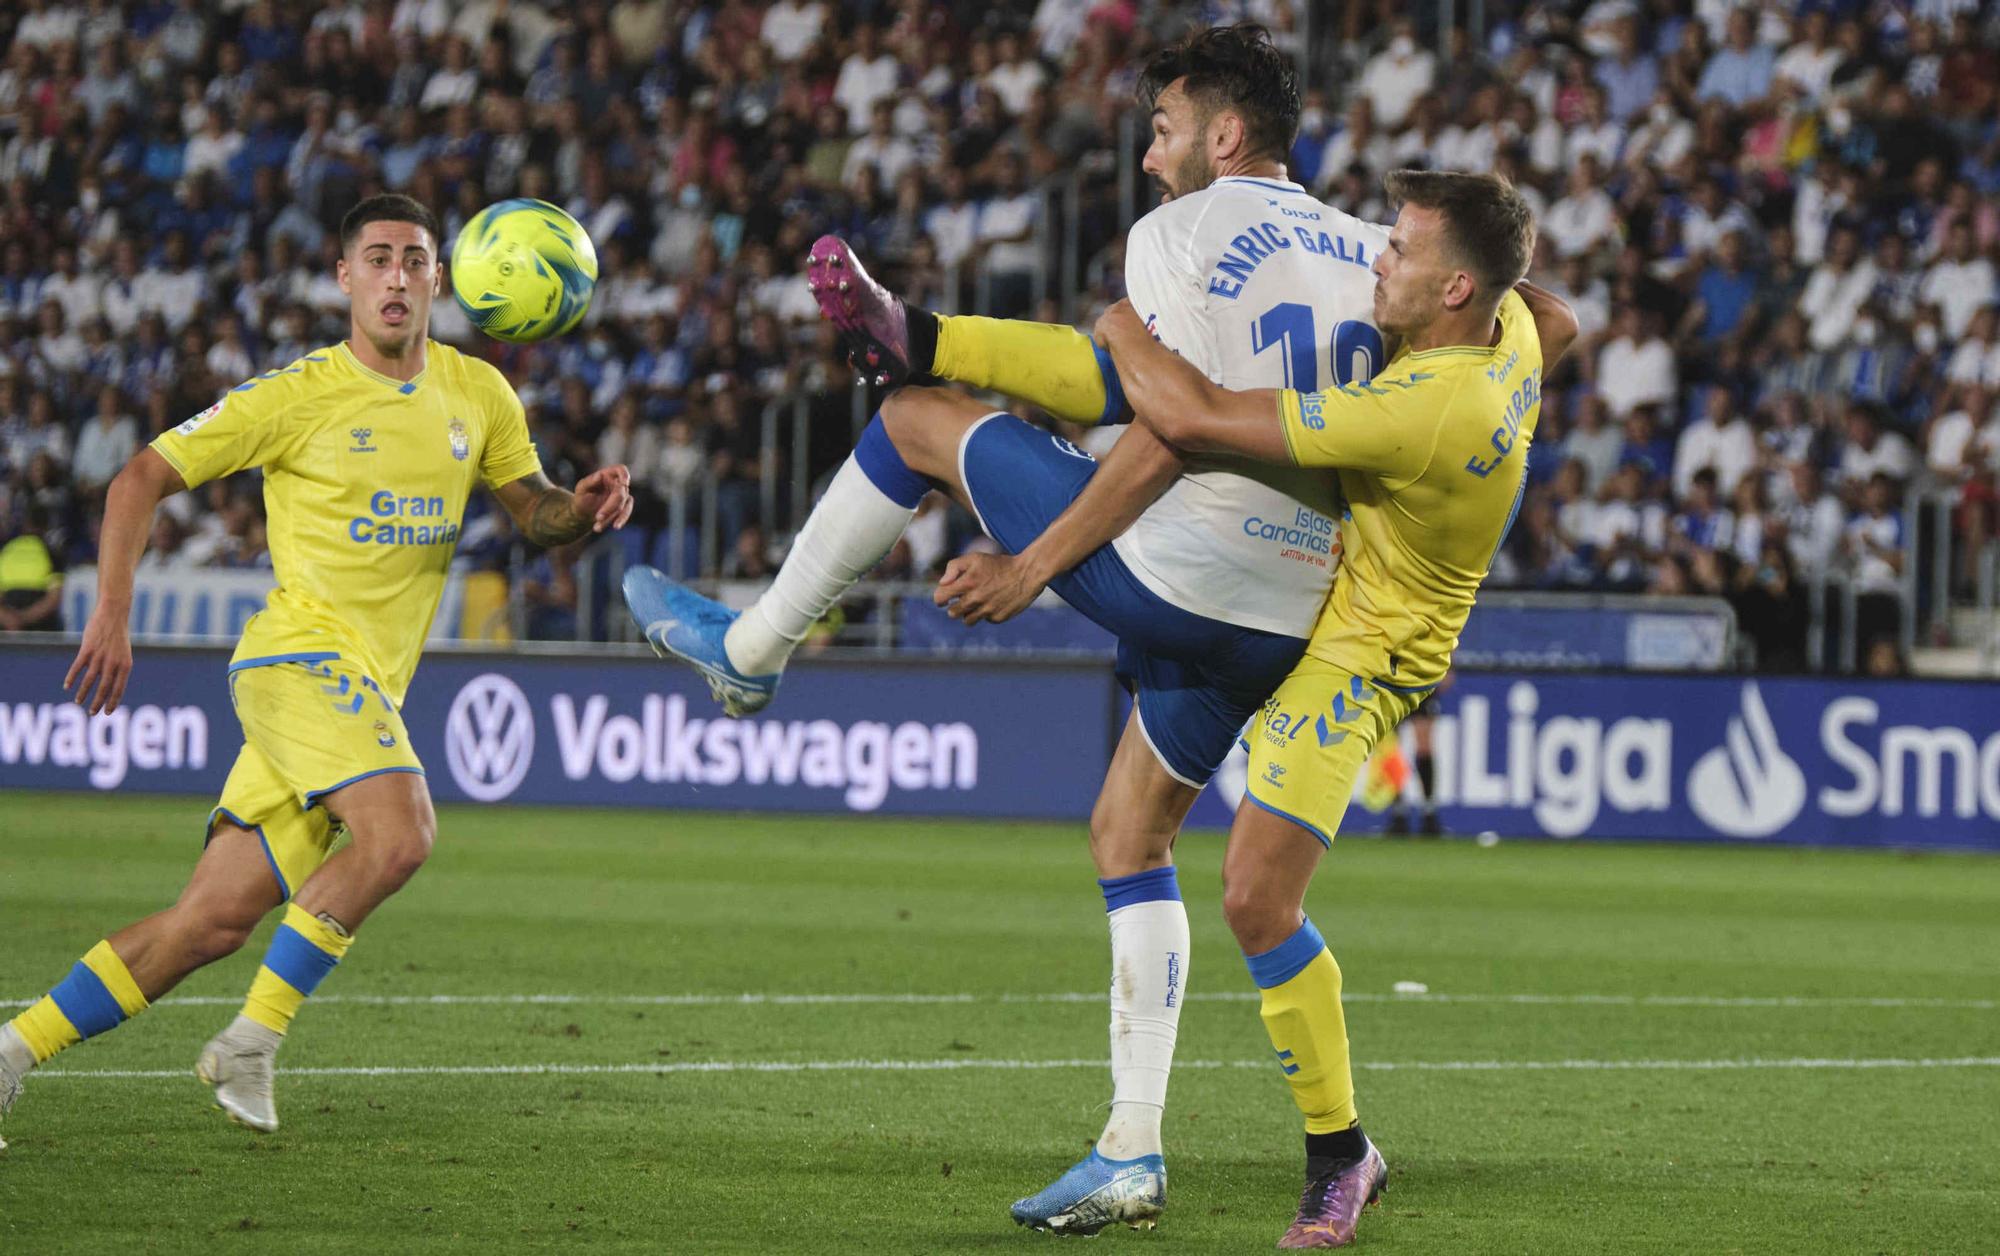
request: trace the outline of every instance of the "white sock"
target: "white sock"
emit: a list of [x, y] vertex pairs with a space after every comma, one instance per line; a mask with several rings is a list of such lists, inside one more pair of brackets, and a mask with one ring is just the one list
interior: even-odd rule
[[284, 1035], [240, 1013], [228, 1027], [223, 1035], [244, 1046], [253, 1047], [262, 1051], [275, 1052], [284, 1040]]
[[1113, 964], [1110, 1035], [1114, 1095], [1110, 1116], [1097, 1144], [1098, 1152], [1109, 1159], [1122, 1160], [1162, 1152], [1161, 1122], [1187, 975], [1190, 935], [1184, 904], [1177, 899], [1140, 902], [1109, 912]]
[[4, 1063], [17, 1077], [23, 1076], [34, 1068], [38, 1063], [33, 1052], [19, 1032], [11, 1023], [0, 1024], [0, 1063]]
[[770, 587], [729, 629], [724, 644], [730, 664], [747, 677], [781, 671], [794, 648], [849, 588], [887, 556], [916, 512], [885, 496], [851, 456], [842, 466], [811, 513]]

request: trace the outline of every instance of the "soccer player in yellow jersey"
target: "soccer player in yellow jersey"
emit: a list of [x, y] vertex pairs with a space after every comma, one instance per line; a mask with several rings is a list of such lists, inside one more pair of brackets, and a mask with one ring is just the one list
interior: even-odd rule
[[1532, 288], [1516, 291], [1533, 253], [1532, 213], [1511, 186], [1492, 176], [1402, 170], [1388, 177], [1388, 191], [1401, 208], [1387, 248], [1375, 260], [1375, 322], [1403, 348], [1374, 379], [1318, 392], [1225, 390], [1154, 342], [1128, 304], [1115, 305], [1097, 325], [1138, 419], [1176, 449], [1230, 453], [1336, 473], [1349, 510], [1342, 524], [1343, 561], [1302, 660], [1245, 731], [1252, 767], [1224, 860], [1225, 914], [1262, 994], [1262, 1019], [1306, 1123], [1308, 1184], [1281, 1248], [1333, 1247], [1351, 1243], [1361, 1208], [1384, 1186], [1387, 1167], [1358, 1127], [1340, 994], [1340, 969], [1302, 908], [1306, 886], [1334, 836], [1367, 756], [1444, 676], [1476, 593], [1520, 503], [1539, 406], [1543, 363], [1565, 349], [1576, 325], [1559, 300]]
[[430, 851], [436, 823], [422, 770], [399, 712], [443, 589], [469, 493], [485, 483], [533, 543], [549, 547], [624, 523], [632, 508], [626, 467], [601, 468], [570, 492], [549, 484], [530, 441], [520, 400], [497, 369], [426, 337], [440, 278], [438, 221], [426, 207], [403, 195], [364, 199], [343, 219], [337, 279], [352, 301], [350, 338], [245, 382], [135, 455], [111, 485], [101, 534], [98, 601], [65, 684], [92, 715], [117, 708], [133, 664], [127, 630], [134, 574], [158, 503], [168, 495], [247, 468], [261, 468], [277, 588], [246, 627], [227, 676], [246, 741], [209, 816], [206, 844], [176, 904], [108, 935], [43, 999], [0, 1029], [0, 1115], [18, 1097], [22, 1075], [63, 1048], [117, 1026], [201, 967], [236, 951], [271, 908], [290, 901], [238, 1018], [201, 1051], [196, 1069], [230, 1117], [259, 1131], [276, 1129], [272, 1059], [296, 1011], [343, 956], [364, 920], [419, 869]]

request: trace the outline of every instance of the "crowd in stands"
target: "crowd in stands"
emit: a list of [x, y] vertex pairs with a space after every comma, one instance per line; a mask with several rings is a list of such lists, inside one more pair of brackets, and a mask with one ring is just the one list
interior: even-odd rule
[[[1292, 176], [1350, 212], [1386, 220], [1380, 175], [1403, 164], [1498, 171], [1524, 188], [1543, 219], [1535, 276], [1575, 303], [1585, 336], [1547, 382], [1528, 495], [1494, 579], [1516, 587], [1713, 594], [1732, 599], [1768, 666], [1799, 665], [1815, 582], [1839, 573], [1865, 594], [1864, 643], [1892, 633], [1910, 545], [1901, 504], [1919, 488], [1954, 492], [1961, 554], [1975, 553], [2000, 524], [2000, 341], [1994, 260], [2000, 233], [2000, 19], [1972, 0], [1488, 2], [1481, 38], [1419, 26], [1390, 0], [1314, 6], [1310, 30], [1300, 0], [968, 2], [964, 0], [581, 0], [21, 0], [0, 17], [0, 534], [41, 536], [58, 565], [91, 562], [104, 485], [133, 450], [242, 379], [346, 334], [345, 301], [332, 277], [340, 213], [375, 190], [406, 191], [439, 209], [448, 235], [491, 200], [526, 194], [565, 205], [598, 242], [604, 276], [583, 329], [543, 346], [481, 340], [446, 298], [432, 334], [492, 358], [520, 388], [545, 466], [562, 483], [612, 459], [634, 467], [641, 537], [665, 537], [670, 504], [709, 494], [722, 575], [758, 578], [782, 547], [761, 529], [764, 477], [823, 474], [846, 450], [852, 376], [797, 273], [811, 239], [838, 230], [919, 302], [1051, 319], [1043, 181], [1086, 174], [1090, 191], [1072, 209], [1089, 263], [1081, 319], [1118, 294], [1119, 227], [1133, 207], [1118, 203], [1118, 149], [1140, 60], [1191, 22], [1258, 20], [1302, 60], [1308, 90]], [[158, 567], [267, 565], [256, 483], [239, 479], [181, 497], [164, 511], [145, 562]], [[806, 395], [814, 435], [804, 469], [761, 439], [765, 405]], [[973, 535], [965, 520], [938, 521], [889, 574], [922, 576]], [[466, 562], [505, 566], [519, 548], [499, 518], [467, 529]], [[520, 575], [556, 610], [574, 593], [559, 555]]]

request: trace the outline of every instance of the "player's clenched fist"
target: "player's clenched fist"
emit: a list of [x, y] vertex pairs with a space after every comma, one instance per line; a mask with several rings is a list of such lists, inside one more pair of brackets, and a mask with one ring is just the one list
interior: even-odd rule
[[592, 520], [592, 531], [599, 532], [622, 527], [630, 517], [634, 504], [630, 491], [630, 471], [625, 465], [617, 464], [601, 468], [581, 480], [574, 491], [574, 508], [578, 514]]

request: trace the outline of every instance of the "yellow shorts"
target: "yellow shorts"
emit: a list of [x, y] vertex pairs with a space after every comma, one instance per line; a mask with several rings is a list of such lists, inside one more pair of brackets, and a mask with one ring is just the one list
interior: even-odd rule
[[338, 836], [335, 823], [318, 804], [323, 796], [361, 779], [386, 772], [423, 772], [401, 716], [376, 684], [351, 663], [330, 657], [235, 668], [229, 677], [232, 701], [246, 739], [208, 822], [212, 828], [218, 816], [258, 833], [282, 892], [287, 900], [326, 858]]
[[1372, 752], [1431, 691], [1408, 692], [1383, 688], [1309, 656], [1300, 662], [1251, 722], [1244, 739], [1250, 758], [1247, 795], [1256, 806], [1296, 822], [1330, 847], [1354, 791], [1356, 780]]

